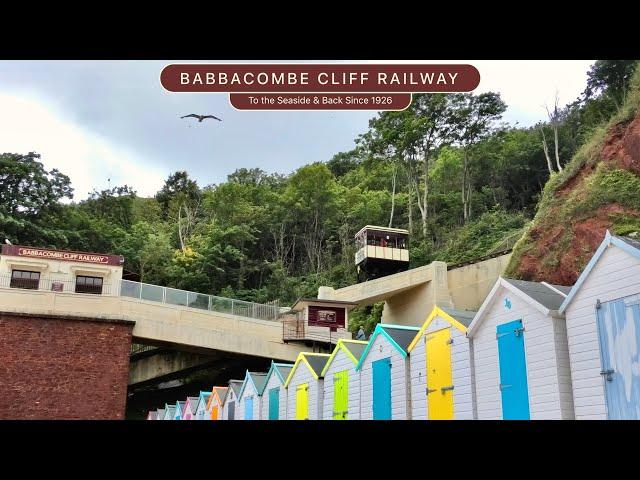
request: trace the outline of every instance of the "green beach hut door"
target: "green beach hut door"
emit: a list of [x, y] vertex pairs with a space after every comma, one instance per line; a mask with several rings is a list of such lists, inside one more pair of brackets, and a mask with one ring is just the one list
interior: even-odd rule
[[342, 371], [336, 373], [334, 376], [334, 394], [333, 417], [334, 420], [343, 420], [347, 419], [348, 411], [348, 371]]
[[276, 387], [269, 390], [269, 420], [279, 420], [279, 387]]

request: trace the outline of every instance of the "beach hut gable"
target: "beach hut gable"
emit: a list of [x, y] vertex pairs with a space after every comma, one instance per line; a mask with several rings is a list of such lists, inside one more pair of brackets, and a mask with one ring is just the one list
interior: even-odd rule
[[294, 365], [292, 364], [277, 363], [273, 361], [272, 362], [266, 378], [262, 394], [262, 409], [261, 418], [265, 420], [281, 420], [286, 419], [286, 412], [287, 392], [284, 384]]
[[376, 327], [356, 367], [356, 370], [361, 370], [362, 364], [369, 354], [372, 347], [375, 342], [377, 337], [381, 334], [394, 347], [403, 358], [406, 358], [408, 354], [407, 350], [419, 329], [415, 327], [385, 324], [380, 323]]
[[[433, 329], [440, 329], [446, 326], [439, 323], [439, 319], [443, 319], [462, 333], [466, 334], [468, 326], [461, 322], [465, 320], [458, 320], [448, 312], [437, 306], [435, 306], [418, 332], [407, 349], [409, 353], [414, 349], [425, 332], [429, 331], [429, 326]], [[470, 318], [469, 323], [473, 317]], [[464, 314], [466, 312], [460, 312]], [[436, 325], [432, 324], [436, 323]]]
[[568, 306], [572, 301], [608, 248], [612, 245], [619, 248], [628, 254], [640, 260], [640, 242], [626, 237], [613, 236], [607, 229], [604, 239], [584, 269], [559, 309], [561, 313], [565, 313]]
[[289, 388], [288, 387], [296, 372], [296, 371], [301, 364], [307, 368], [315, 380], [318, 380], [322, 378], [321, 374], [324, 367], [330, 356], [329, 354], [323, 354], [300, 352], [285, 383], [285, 388]]
[[197, 404], [195, 410], [195, 419], [200, 420], [204, 420], [207, 410], [207, 406], [212, 392], [200, 391]]
[[176, 406], [174, 405], [170, 405], [166, 404], [165, 407], [165, 412], [163, 420], [174, 420]]
[[358, 363], [365, 350], [368, 343], [367, 341], [349, 340], [340, 339], [330, 356], [322, 372], [322, 377], [324, 377], [326, 373], [330, 368], [337, 354], [341, 351], [345, 353], [348, 358], [352, 361], [355, 367]]
[[472, 336], [474, 332], [479, 326], [485, 317], [487, 312], [498, 298], [498, 292], [502, 287], [516, 297], [530, 305], [543, 315], [555, 317], [561, 317], [560, 307], [564, 298], [571, 289], [570, 287], [552, 285], [545, 282], [532, 282], [510, 279], [499, 277], [492, 289], [477, 312], [468, 328], [468, 335]]

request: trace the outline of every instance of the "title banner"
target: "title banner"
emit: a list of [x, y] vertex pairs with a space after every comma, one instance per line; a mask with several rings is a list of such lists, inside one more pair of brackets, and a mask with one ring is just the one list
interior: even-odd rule
[[2, 255], [26, 257], [64, 261], [111, 265], [122, 265], [125, 259], [120, 256], [82, 252], [62, 251], [10, 245], [2, 245]]
[[470, 92], [480, 84], [480, 73], [474, 66], [465, 64], [170, 64], [161, 71], [160, 80], [163, 87], [170, 92], [196, 92], [229, 93], [230, 104], [238, 110], [403, 110], [411, 104], [413, 93], [441, 93]]

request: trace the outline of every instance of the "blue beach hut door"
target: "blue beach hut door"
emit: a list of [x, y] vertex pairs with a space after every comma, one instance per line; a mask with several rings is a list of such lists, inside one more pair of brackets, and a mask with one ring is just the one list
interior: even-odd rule
[[279, 387], [276, 387], [269, 390], [269, 420], [279, 420]]
[[373, 376], [373, 420], [391, 420], [391, 372], [390, 370], [391, 366], [390, 357], [372, 362]]
[[526, 420], [530, 419], [527, 377], [524, 344], [524, 331], [522, 320], [518, 320], [497, 326], [497, 334], [500, 377], [500, 387], [502, 404], [503, 420]]
[[602, 375], [604, 383], [608, 418], [614, 420], [640, 420], [640, 294], [635, 296], [602, 303], [597, 310], [598, 331], [601, 354]]
[[253, 397], [247, 397], [245, 400], [245, 412], [244, 410], [245, 416], [245, 420], [253, 420]]

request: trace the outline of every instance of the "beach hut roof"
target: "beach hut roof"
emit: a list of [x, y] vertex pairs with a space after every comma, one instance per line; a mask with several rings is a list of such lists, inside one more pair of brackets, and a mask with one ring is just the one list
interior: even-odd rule
[[406, 359], [408, 352], [407, 350], [420, 328], [417, 327], [378, 323], [375, 329], [369, 340], [364, 352], [361, 356], [355, 370], [360, 370], [364, 361], [366, 358], [376, 338], [380, 335], [384, 336], [397, 351]]
[[207, 410], [212, 409], [211, 403], [216, 398], [218, 402], [218, 405], [223, 405], [224, 401], [228, 388], [226, 387], [214, 386], [209, 394], [206, 406]]
[[476, 313], [477, 312], [456, 310], [448, 308], [443, 308], [435, 306], [430, 313], [426, 320], [413, 339], [408, 348], [408, 353], [413, 350], [428, 327], [435, 318], [440, 317], [447, 321], [461, 332], [466, 333], [468, 327], [471, 323]]
[[249, 381], [252, 383], [257, 394], [261, 395], [264, 389], [265, 383], [266, 383], [267, 373], [263, 372], [250, 372], [247, 370], [246, 374], [245, 379], [240, 390], [238, 397], [241, 397]]
[[586, 279], [608, 247], [613, 245], [623, 250], [636, 258], [640, 259], [640, 241], [627, 237], [617, 236], [611, 235], [607, 229], [605, 237], [591, 259], [578, 278], [575, 284], [564, 300], [559, 309], [560, 313], [564, 313], [576, 294], [580, 289]]
[[544, 315], [559, 316], [559, 309], [567, 294], [571, 287], [555, 285], [544, 282], [534, 282], [511, 279], [499, 277], [492, 289], [485, 299], [468, 328], [468, 335], [471, 335], [478, 327], [481, 323], [495, 295], [500, 288], [505, 288], [513, 294], [538, 310]]
[[169, 417], [173, 417], [175, 413], [175, 409], [176, 409], [175, 405], [169, 405], [165, 410], [165, 415], [168, 415]]
[[300, 364], [304, 364], [308, 369], [316, 380], [322, 378], [322, 372], [331, 354], [323, 354], [307, 352], [301, 352], [298, 356], [285, 382], [285, 388], [288, 386]]
[[274, 373], [279, 378], [281, 383], [284, 384], [294, 364], [277, 363], [272, 360], [271, 366], [267, 374], [263, 388], [263, 392], [271, 377]]
[[364, 352], [368, 343], [369, 342], [355, 340], [339, 339], [333, 351], [322, 372], [323, 378], [335, 357], [340, 350], [344, 351], [351, 360], [356, 365]]
[[163, 418], [165, 413], [165, 409], [163, 408], [158, 408], [157, 411], [157, 418], [159, 419]]
[[232, 389], [236, 396], [237, 397], [239, 397], [239, 393], [242, 388], [242, 386], [244, 382], [243, 380], [239, 380], [233, 379], [234, 380], [229, 380], [228, 384], [231, 389]]

